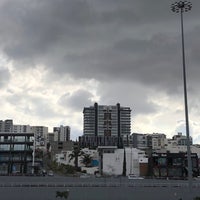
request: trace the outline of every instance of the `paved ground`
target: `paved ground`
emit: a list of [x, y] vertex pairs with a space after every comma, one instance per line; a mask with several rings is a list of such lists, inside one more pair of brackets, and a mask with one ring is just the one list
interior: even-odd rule
[[187, 181], [178, 181], [156, 180], [134, 180], [130, 181], [126, 179], [115, 178], [105, 179], [94, 179], [96, 178], [88, 179], [73, 178], [59, 177], [0, 177], [0, 195], [2, 200], [56, 200], [56, 191], [64, 191], [69, 190], [69, 200], [150, 200], [180, 200], [182, 197], [182, 200], [191, 200], [195, 197], [200, 195], [200, 181], [194, 181], [193, 189], [189, 190], [188, 188]]

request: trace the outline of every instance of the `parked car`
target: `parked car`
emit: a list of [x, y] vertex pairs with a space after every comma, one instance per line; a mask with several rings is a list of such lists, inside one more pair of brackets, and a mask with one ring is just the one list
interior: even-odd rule
[[43, 176], [47, 175], [47, 171], [44, 169], [41, 170], [41, 175]]
[[54, 174], [52, 170], [49, 170], [48, 172], [48, 176], [54, 176]]
[[82, 174], [81, 173], [80, 178], [90, 178], [90, 175], [88, 174]]
[[96, 173], [95, 177], [98, 178], [102, 177], [100, 173]]
[[142, 177], [138, 176], [134, 174], [129, 174], [128, 177], [128, 179], [145, 179]]

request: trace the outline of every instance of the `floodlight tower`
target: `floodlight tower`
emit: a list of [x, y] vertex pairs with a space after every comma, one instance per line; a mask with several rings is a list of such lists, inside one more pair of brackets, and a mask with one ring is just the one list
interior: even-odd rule
[[191, 189], [192, 185], [192, 165], [191, 156], [190, 143], [189, 124], [188, 110], [187, 93], [187, 89], [186, 74], [185, 55], [184, 37], [183, 18], [183, 13], [186, 12], [190, 11], [192, 7], [192, 3], [188, 1], [178, 1], [180, 2], [176, 2], [171, 5], [171, 10], [176, 13], [180, 13], [181, 17], [181, 30], [182, 48], [182, 56], [183, 72], [183, 76], [184, 94], [185, 112], [186, 133], [187, 139], [187, 151], [188, 169], [188, 174], [189, 186]]

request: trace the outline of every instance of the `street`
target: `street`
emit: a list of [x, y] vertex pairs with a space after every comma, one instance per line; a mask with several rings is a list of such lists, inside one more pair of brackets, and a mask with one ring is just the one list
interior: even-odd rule
[[200, 181], [197, 180], [193, 181], [193, 189], [189, 190], [187, 181], [183, 180], [158, 180], [154, 179], [134, 180], [130, 180], [126, 177], [98, 178], [94, 178], [64, 177], [60, 176], [48, 177], [49, 176], [43, 177], [9, 176], [0, 176], [0, 187], [1, 199], [5, 200], [9, 200], [13, 199], [20, 200], [26, 199], [31, 200], [51, 200], [56, 199], [56, 190], [61, 192], [69, 190], [69, 195], [68, 199], [73, 200], [138, 200], [142, 199], [163, 200], [180, 200], [178, 199], [187, 200], [192, 199], [195, 197], [200, 196]]

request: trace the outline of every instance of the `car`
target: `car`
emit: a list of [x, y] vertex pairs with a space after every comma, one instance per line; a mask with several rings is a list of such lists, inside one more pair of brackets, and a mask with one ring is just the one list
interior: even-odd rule
[[98, 178], [102, 177], [100, 173], [96, 173], [95, 177]]
[[80, 178], [90, 178], [90, 175], [88, 174], [82, 174], [81, 173]]
[[128, 179], [131, 179], [129, 180], [136, 179], [134, 180], [139, 179], [145, 179], [142, 177], [138, 176], [134, 174], [129, 174], [128, 177]]
[[48, 176], [54, 176], [54, 174], [52, 170], [49, 170], [48, 172]]
[[41, 170], [41, 175], [43, 176], [47, 175], [47, 171], [44, 169]]

